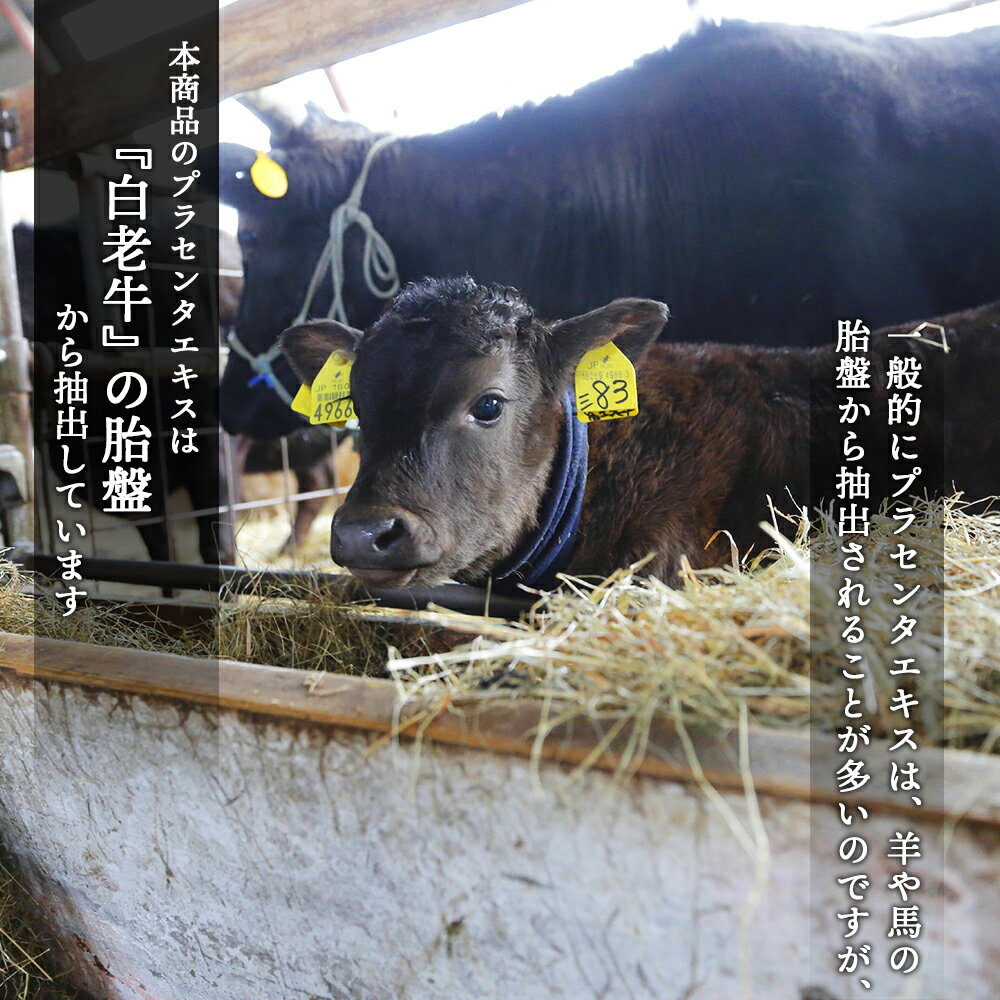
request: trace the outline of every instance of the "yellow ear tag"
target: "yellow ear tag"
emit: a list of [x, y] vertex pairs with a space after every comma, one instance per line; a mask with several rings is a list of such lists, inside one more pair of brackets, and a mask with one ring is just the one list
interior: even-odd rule
[[311, 389], [310, 385], [302, 384], [297, 392], [290, 405], [291, 409], [295, 412], [310, 417], [313, 411]]
[[334, 351], [321, 368], [311, 386], [312, 410], [310, 417], [310, 424], [330, 424], [340, 427], [355, 416], [352, 400], [350, 398], [350, 373], [353, 362], [351, 355], [343, 351]]
[[258, 191], [268, 197], [277, 199], [283, 197], [288, 191], [288, 181], [286, 173], [280, 165], [263, 151], [257, 151], [256, 159], [250, 169], [251, 180]]
[[635, 416], [639, 411], [635, 369], [630, 360], [612, 341], [586, 353], [576, 368], [574, 388], [575, 392], [577, 415], [580, 422], [587, 423]]

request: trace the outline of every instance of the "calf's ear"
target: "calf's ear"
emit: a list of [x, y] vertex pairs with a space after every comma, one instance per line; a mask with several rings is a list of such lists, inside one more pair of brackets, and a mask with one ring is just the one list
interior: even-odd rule
[[312, 320], [286, 329], [279, 337], [279, 347], [302, 382], [310, 385], [333, 351], [342, 351], [353, 359], [358, 341], [362, 335], [360, 331], [332, 320]]
[[573, 371], [588, 351], [613, 341], [637, 369], [649, 347], [653, 344], [669, 318], [669, 310], [665, 304], [652, 300], [632, 298], [624, 298], [579, 316], [559, 322], [552, 327], [548, 340], [551, 353], [555, 362], [557, 376], [561, 377]]

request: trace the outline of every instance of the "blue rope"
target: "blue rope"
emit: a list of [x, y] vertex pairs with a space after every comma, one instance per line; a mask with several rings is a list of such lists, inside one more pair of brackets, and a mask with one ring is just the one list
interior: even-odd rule
[[227, 341], [232, 349], [247, 361], [255, 376], [248, 381], [248, 386], [255, 386], [263, 382], [269, 388], [277, 394], [287, 405], [291, 404], [293, 398], [273, 371], [272, 364], [281, 353], [277, 341], [268, 351], [255, 355], [241, 342], [235, 332], [231, 331], [227, 337]]

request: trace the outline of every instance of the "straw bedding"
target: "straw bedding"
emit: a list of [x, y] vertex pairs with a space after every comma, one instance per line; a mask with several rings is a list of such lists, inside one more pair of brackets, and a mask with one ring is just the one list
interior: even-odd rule
[[48, 962], [50, 945], [29, 911], [26, 890], [5, 865], [6, 860], [0, 851], [0, 1000], [85, 1000], [58, 977], [53, 975]]

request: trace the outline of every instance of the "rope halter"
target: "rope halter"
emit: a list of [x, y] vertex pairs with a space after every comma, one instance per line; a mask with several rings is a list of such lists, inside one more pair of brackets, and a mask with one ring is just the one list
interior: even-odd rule
[[328, 240], [316, 265], [301, 308], [294, 323], [304, 322], [308, 317], [310, 307], [327, 268], [330, 272], [333, 295], [326, 317], [348, 324], [343, 298], [344, 274], [344, 249], [346, 234], [352, 225], [358, 225], [364, 233], [364, 245], [362, 261], [362, 273], [369, 292], [378, 299], [390, 299], [399, 289], [399, 280], [394, 256], [386, 240], [376, 229], [370, 216], [360, 207], [371, 163], [380, 149], [394, 141], [395, 136], [387, 135], [376, 139], [368, 149], [360, 172], [347, 199], [334, 210], [330, 219]]
[[277, 342], [265, 352], [256, 355], [246, 347], [238, 337], [235, 331], [231, 331], [227, 336], [227, 341], [233, 351], [245, 359], [256, 375], [247, 382], [248, 386], [254, 386], [262, 382], [275, 392], [287, 405], [291, 405], [292, 397], [273, 371], [272, 364], [282, 352]]
[[[398, 292], [400, 286], [395, 258], [386, 240], [376, 229], [372, 219], [360, 206], [372, 161], [379, 151], [394, 140], [395, 136], [387, 135], [375, 140], [368, 149], [360, 172], [348, 196], [330, 215], [329, 235], [313, 272], [302, 304], [292, 324], [302, 324], [309, 316], [309, 310], [325, 274], [329, 270], [332, 288], [331, 304], [325, 315], [347, 325], [348, 321], [344, 301], [344, 250], [347, 231], [354, 225], [359, 225], [364, 235], [362, 274], [369, 292], [378, 299], [389, 299]], [[289, 406], [293, 398], [274, 373], [272, 364], [281, 353], [277, 343], [263, 353], [255, 354], [244, 345], [233, 330], [227, 337], [230, 347], [248, 362], [255, 375], [247, 384], [252, 386], [262, 382], [270, 388]]]

